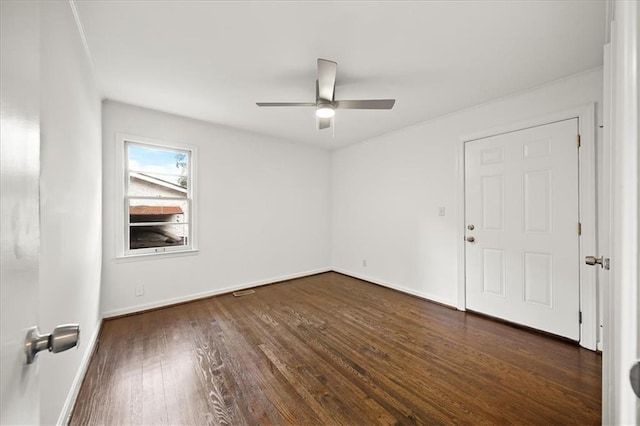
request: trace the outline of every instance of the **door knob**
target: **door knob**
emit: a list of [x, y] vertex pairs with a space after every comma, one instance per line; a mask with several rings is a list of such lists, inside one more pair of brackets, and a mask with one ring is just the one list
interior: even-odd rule
[[585, 259], [585, 263], [588, 265], [593, 265], [591, 266], [598, 264], [602, 266], [602, 257], [588, 256], [586, 256]]
[[67, 324], [56, 327], [51, 334], [40, 334], [38, 326], [29, 329], [25, 341], [26, 364], [32, 364], [40, 351], [47, 349], [51, 352], [56, 353], [70, 349], [78, 344], [80, 331], [78, 324]]
[[640, 398], [640, 361], [637, 361], [632, 367], [630, 371], [630, 379], [633, 390], [637, 397]]
[[468, 236], [467, 238], [466, 236], [466, 241], [471, 243], [475, 242], [475, 238], [472, 236]]
[[607, 270], [611, 269], [610, 268], [610, 259], [608, 258], [592, 256], [586, 256], [585, 259], [585, 263], [588, 265], [593, 265], [591, 266], [598, 264], [603, 268]]

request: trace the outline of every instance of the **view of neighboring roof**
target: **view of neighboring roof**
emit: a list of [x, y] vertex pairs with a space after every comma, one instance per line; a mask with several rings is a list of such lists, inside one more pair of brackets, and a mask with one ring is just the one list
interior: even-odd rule
[[137, 172], [131, 172], [130, 175], [131, 178], [138, 179], [150, 183], [165, 187], [165, 188], [184, 193], [187, 194], [187, 189], [181, 186], [176, 183], [174, 183], [164, 180], [158, 178], [148, 174]]
[[130, 206], [129, 211], [129, 215], [167, 215], [184, 214], [183, 210], [178, 206]]

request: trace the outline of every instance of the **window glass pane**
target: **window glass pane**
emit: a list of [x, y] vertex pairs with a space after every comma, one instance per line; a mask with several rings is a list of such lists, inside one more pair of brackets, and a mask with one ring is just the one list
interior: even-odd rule
[[156, 197], [187, 198], [187, 190], [186, 186], [188, 182], [188, 176], [179, 176], [180, 184], [171, 183], [171, 182], [141, 173], [133, 172], [129, 172], [128, 196], [151, 197]]
[[134, 198], [129, 199], [129, 223], [133, 224], [140, 223], [171, 222], [187, 223], [189, 220], [189, 204], [187, 200], [140, 199]]
[[146, 248], [174, 246], [188, 246], [188, 237], [189, 205], [187, 200], [159, 200], [137, 199], [129, 199], [129, 237], [131, 250]]
[[192, 195], [190, 190], [191, 184], [191, 150], [167, 147], [125, 140], [124, 144], [127, 166], [125, 177], [127, 191], [124, 198], [125, 204], [125, 242], [125, 251], [147, 253], [169, 251], [173, 249], [190, 249], [193, 245], [190, 236]]
[[133, 226], [129, 227], [129, 231], [130, 250], [140, 249], [184, 246], [188, 245], [189, 224], [168, 224], [166, 225], [155, 225]]
[[189, 178], [189, 157], [188, 152], [134, 144], [127, 144], [129, 191], [129, 195], [150, 196], [186, 197]]

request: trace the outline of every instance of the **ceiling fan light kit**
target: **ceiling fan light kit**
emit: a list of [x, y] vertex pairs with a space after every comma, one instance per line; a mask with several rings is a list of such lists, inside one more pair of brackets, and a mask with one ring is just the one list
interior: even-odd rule
[[317, 117], [322, 118], [330, 118], [334, 116], [335, 114], [335, 110], [332, 104], [328, 102], [322, 101], [318, 101], [317, 106], [316, 113]]
[[303, 107], [316, 106], [316, 115], [319, 119], [317, 123], [319, 130], [331, 127], [331, 119], [335, 114], [335, 109], [391, 109], [395, 103], [395, 99], [348, 100], [339, 101], [334, 99], [336, 77], [337, 63], [335, 62], [319, 58], [317, 61], [318, 71], [318, 77], [316, 81], [316, 103], [282, 102], [257, 102], [258, 107]]

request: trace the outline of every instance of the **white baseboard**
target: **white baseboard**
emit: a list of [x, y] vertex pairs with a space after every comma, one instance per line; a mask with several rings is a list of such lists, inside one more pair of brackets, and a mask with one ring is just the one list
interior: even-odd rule
[[95, 348], [102, 325], [102, 319], [100, 319], [93, 333], [88, 342], [88, 344], [82, 357], [81, 362], [66, 399], [63, 406], [56, 424], [61, 426], [64, 425], [68, 425], [72, 412], [82, 384], [90, 363], [91, 358], [95, 350]]
[[103, 318], [107, 318], [135, 313], [143, 311], [204, 298], [246, 289], [275, 283], [331, 271], [332, 269], [328, 267], [282, 276], [249, 282], [208, 291], [149, 303], [125, 308], [108, 311], [103, 313]]
[[360, 274], [338, 268], [333, 268], [332, 270], [339, 273], [356, 278], [389, 288], [408, 294], [415, 296], [457, 309], [456, 306], [456, 301], [451, 301], [429, 293], [421, 292], [377, 279]]

